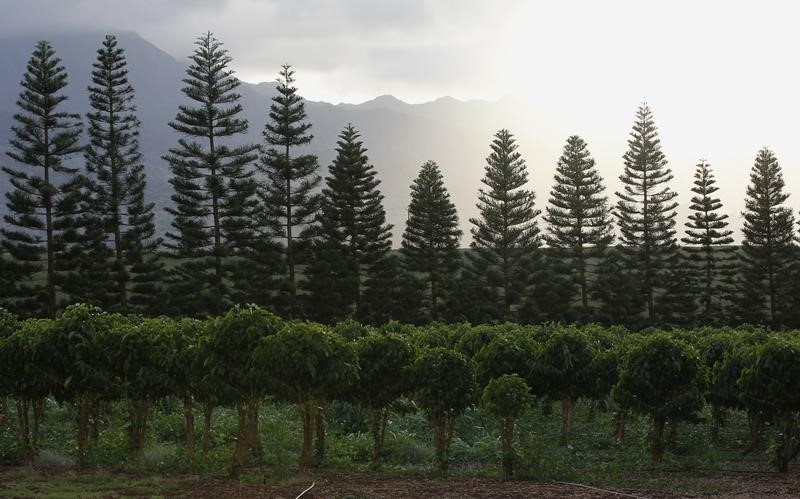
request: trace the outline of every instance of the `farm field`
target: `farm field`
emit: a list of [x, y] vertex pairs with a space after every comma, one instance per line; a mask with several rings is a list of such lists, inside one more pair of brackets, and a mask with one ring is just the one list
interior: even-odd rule
[[[638, 417], [629, 424], [625, 440], [619, 445], [613, 434], [613, 414], [601, 411], [592, 417], [589, 403], [578, 404], [573, 442], [565, 448], [558, 445], [560, 410], [556, 403], [550, 416], [543, 414], [540, 407], [532, 409], [519, 423], [518, 449], [521, 455], [516, 480], [498, 480], [499, 438], [490, 419], [478, 409], [468, 411], [458, 419], [450, 472], [445, 476], [435, 471], [426, 419], [417, 413], [391, 418], [387, 433], [385, 464], [380, 473], [368, 469], [370, 439], [358, 410], [346, 404], [335, 405], [330, 412], [325, 463], [303, 474], [296, 469], [302, 437], [296, 408], [282, 404], [265, 404], [259, 415], [264, 452], [264, 465], [244, 467], [235, 478], [230, 471], [234, 443], [224, 435], [235, 434], [235, 410], [217, 409], [214, 413], [212, 448], [199, 452], [196, 468], [191, 470], [185, 458], [180, 412], [166, 402], [156, 409], [142, 463], [129, 462], [125, 431], [126, 415], [116, 407], [100, 425], [97, 443], [92, 454], [91, 470], [79, 471], [75, 465], [73, 428], [68, 409], [51, 402], [47, 408], [40, 453], [32, 467], [0, 465], [0, 496], [25, 497], [187, 496], [196, 497], [295, 497], [314, 482], [315, 486], [303, 497], [624, 497], [613, 492], [639, 497], [796, 497], [800, 492], [800, 468], [794, 463], [787, 474], [774, 472], [769, 463], [768, 445], [746, 456], [740, 456], [749, 439], [745, 415], [732, 411], [715, 446], [708, 439], [707, 422], [681, 425], [661, 464], [651, 465], [649, 450], [649, 421]], [[0, 432], [0, 448], [8, 461], [17, 441], [11, 425]]]

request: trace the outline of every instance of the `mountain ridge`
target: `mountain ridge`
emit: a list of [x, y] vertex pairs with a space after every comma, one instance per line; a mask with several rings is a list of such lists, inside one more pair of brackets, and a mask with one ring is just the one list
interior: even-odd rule
[[[468, 219], [475, 215], [474, 202], [491, 136], [512, 115], [510, 107], [506, 101], [460, 100], [446, 96], [419, 104], [407, 103], [392, 95], [384, 94], [357, 104], [306, 100], [306, 108], [314, 140], [307, 150], [318, 155], [323, 178], [334, 156], [337, 135], [350, 122], [360, 131], [371, 161], [376, 167], [385, 199], [388, 221], [394, 225], [394, 244], [398, 244], [403, 230], [410, 186], [420, 167], [427, 160], [437, 161], [442, 168], [449, 190], [459, 210], [462, 229], [468, 235]], [[157, 204], [157, 222], [159, 233], [167, 230], [170, 221], [163, 209], [170, 204], [169, 168], [161, 158], [180, 136], [167, 126], [185, 99], [180, 90], [188, 61], [180, 61], [134, 32], [126, 31], [115, 34], [128, 59], [130, 80], [136, 91], [136, 107], [142, 126], [140, 141], [148, 178], [148, 198]], [[47, 36], [70, 77], [64, 109], [84, 115], [89, 110], [87, 88], [95, 54], [105, 35], [102, 31]], [[0, 65], [5, 69], [0, 75], [0, 150], [6, 149], [21, 78], [35, 43], [41, 36], [22, 36], [0, 37]], [[237, 90], [242, 96], [243, 116], [250, 124], [247, 134], [236, 139], [233, 143], [261, 142], [261, 133], [267, 120], [271, 96], [276, 95], [275, 82], [243, 83]], [[302, 96], [302, 70], [296, 69], [299, 91]], [[75, 156], [72, 163], [82, 166], [82, 158]], [[2, 157], [0, 164], [9, 164], [12, 160]], [[6, 210], [3, 202], [0, 211]]]

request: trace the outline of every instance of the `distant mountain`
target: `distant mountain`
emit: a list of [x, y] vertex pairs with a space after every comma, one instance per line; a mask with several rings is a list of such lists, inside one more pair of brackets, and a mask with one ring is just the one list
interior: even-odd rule
[[[465, 235], [469, 233], [468, 217], [475, 216], [475, 202], [492, 134], [502, 127], [527, 127], [531, 116], [522, 116], [511, 99], [496, 101], [461, 101], [448, 97], [422, 104], [408, 104], [388, 94], [360, 104], [333, 104], [307, 101], [307, 109], [314, 137], [310, 150], [318, 155], [323, 175], [333, 158], [337, 135], [346, 124], [351, 123], [360, 130], [371, 161], [378, 171], [389, 220], [395, 227], [395, 244], [403, 230], [410, 185], [422, 162], [431, 159], [439, 163], [458, 209]], [[159, 205], [158, 222], [160, 231], [166, 230], [170, 221], [163, 210], [170, 198], [169, 171], [161, 157], [174, 143], [179, 136], [166, 124], [175, 117], [178, 104], [185, 102], [180, 90], [187, 61], [176, 59], [134, 33], [118, 33], [119, 44], [126, 49], [132, 85], [136, 88], [138, 113], [143, 125], [141, 137], [142, 150], [147, 166], [149, 196]], [[65, 109], [85, 114], [88, 109], [87, 88], [95, 52], [103, 38], [103, 32], [48, 36], [69, 74], [68, 100]], [[21, 78], [37, 37], [0, 38], [0, 152], [6, 149]], [[275, 94], [274, 81], [256, 84], [243, 84], [240, 88], [245, 117], [249, 120], [250, 130], [241, 141], [260, 142], [271, 98]], [[535, 170], [532, 179], [537, 186], [550, 186], [551, 166], [556, 160], [551, 147], [540, 151], [545, 156], [537, 159], [525, 155], [531, 166], [546, 160], [547, 175]], [[542, 128], [536, 136], [539, 140], [549, 141], [547, 130]], [[299, 88], [302, 94], [302, 68], [296, 68]], [[546, 198], [546, 191], [538, 187], [539, 200]], [[560, 144], [564, 137], [554, 138], [551, 143]], [[3, 154], [0, 164], [9, 164], [8, 160]], [[76, 166], [82, 164], [82, 158], [75, 157]], [[0, 191], [7, 187], [3, 178]], [[6, 208], [2, 201], [0, 211]]]

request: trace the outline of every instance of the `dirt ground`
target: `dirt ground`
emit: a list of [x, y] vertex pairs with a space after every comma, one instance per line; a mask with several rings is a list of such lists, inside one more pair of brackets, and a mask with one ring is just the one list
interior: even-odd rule
[[0, 496], [29, 497], [146, 497], [154, 495], [170, 497], [225, 498], [281, 498], [294, 499], [304, 491], [302, 499], [325, 498], [558, 498], [564, 497], [585, 498], [667, 498], [680, 497], [793, 498], [800, 497], [800, 475], [796, 471], [785, 475], [771, 473], [733, 474], [691, 478], [693, 493], [673, 493], [613, 487], [593, 487], [557, 482], [505, 481], [481, 478], [439, 478], [378, 476], [364, 473], [322, 471], [308, 477], [294, 476], [279, 485], [255, 484], [259, 475], [250, 473], [246, 484], [233, 479], [206, 479], [202, 477], [144, 475], [116, 473], [91, 472], [84, 474], [68, 468], [13, 468], [0, 468]]
[[[719, 486], [730, 491], [722, 494], [677, 494], [606, 487], [590, 487], [573, 484], [550, 482], [505, 481], [485, 479], [372, 478], [355, 475], [328, 475], [316, 478], [314, 487], [304, 494], [302, 498], [329, 498], [334, 497], [357, 498], [475, 498], [554, 498], [569, 497], [585, 499], [608, 498], [734, 497], [741, 498], [800, 498], [800, 476], [765, 475], [748, 475], [724, 476], [699, 479], [698, 487], [702, 489]], [[194, 497], [239, 497], [294, 498], [312, 484], [297, 484], [274, 487], [254, 486], [243, 486], [221, 482], [211, 482], [189, 490], [185, 490], [186, 495]]]

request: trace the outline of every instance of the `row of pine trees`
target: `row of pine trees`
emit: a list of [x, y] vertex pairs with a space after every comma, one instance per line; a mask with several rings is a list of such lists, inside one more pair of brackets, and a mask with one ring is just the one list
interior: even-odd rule
[[350, 318], [376, 323], [392, 320], [415, 323], [434, 321], [599, 322], [633, 327], [738, 323], [746, 322], [781, 327], [800, 325], [796, 312], [797, 253], [793, 214], [788, 207], [779, 162], [766, 147], [758, 153], [748, 186], [742, 246], [735, 246], [710, 165], [702, 160], [696, 167], [690, 218], [679, 235], [672, 178], [649, 107], [643, 104], [636, 114], [615, 205], [611, 203], [585, 140], [570, 136], [560, 157], [548, 203], [542, 213], [528, 184], [527, 167], [510, 132], [501, 129], [493, 138], [478, 199], [479, 217], [471, 220], [471, 249], [460, 250], [459, 218], [436, 162], [426, 162], [411, 186], [411, 198], [400, 252], [391, 251], [391, 226], [386, 221], [380, 184], [357, 129], [348, 124], [339, 135], [335, 158], [323, 183], [316, 156], [307, 153], [313, 137], [290, 65], [282, 66], [261, 144], [243, 144], [240, 137], [248, 130], [227, 50], [210, 32], [197, 39], [182, 89], [185, 99], [170, 125], [178, 141], [163, 157], [172, 172], [171, 227], [161, 239], [154, 224], [155, 206], [145, 197], [146, 167], [137, 143], [140, 130], [124, 52], [113, 35], [106, 37], [97, 53], [88, 90], [91, 109], [84, 117], [62, 111], [67, 75], [49, 42], [39, 42], [29, 60], [15, 114], [4, 182], [8, 181], [7, 210], [0, 232], [0, 302], [23, 315], [53, 317], [70, 302], [88, 302], [116, 312], [199, 316], [219, 314], [236, 303], [256, 303], [289, 317], [330, 322]]

